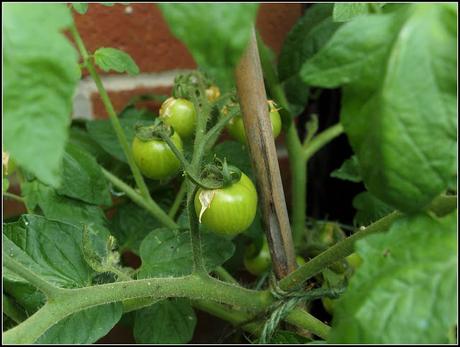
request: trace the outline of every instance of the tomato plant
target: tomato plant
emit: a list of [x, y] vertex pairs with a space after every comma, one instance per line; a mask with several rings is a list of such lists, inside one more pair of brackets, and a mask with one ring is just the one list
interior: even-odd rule
[[[452, 3], [334, 3], [268, 5], [255, 3], [163, 3], [155, 4], [107, 3], [8, 3], [3, 6], [3, 219], [2, 285], [3, 340], [5, 344], [83, 344], [127, 342], [146, 344], [220, 343], [295, 344], [455, 344], [457, 340], [457, 128], [457, 5]], [[270, 114], [271, 130], [260, 120]], [[130, 331], [120, 342], [118, 331]], [[226, 129], [237, 142], [221, 135]]]

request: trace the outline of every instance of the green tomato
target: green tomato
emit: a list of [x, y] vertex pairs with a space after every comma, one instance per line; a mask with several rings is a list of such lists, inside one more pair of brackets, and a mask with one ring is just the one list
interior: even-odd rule
[[245, 252], [244, 261], [245, 268], [252, 274], [256, 276], [260, 275], [264, 272], [270, 267], [271, 263], [271, 258], [269, 250], [268, 244], [265, 238], [262, 247], [258, 254], [255, 244], [252, 244], [247, 247]]
[[186, 139], [190, 138], [193, 134], [195, 130], [196, 124], [196, 112], [193, 103], [185, 99], [177, 98], [170, 97], [163, 103], [160, 109], [159, 114], [161, 119], [167, 124], [174, 128], [174, 129], [179, 135], [182, 139]]
[[[170, 148], [167, 143], [159, 139], [154, 139], [147, 141], [143, 141], [137, 137], [135, 137], [132, 144], [132, 152], [136, 163], [143, 175], [149, 178], [159, 180], [167, 178], [177, 173], [181, 164]], [[180, 151], [183, 150], [181, 138], [175, 131], [171, 138], [171, 140]]]
[[[235, 139], [241, 143], [246, 144], [247, 142], [243, 120], [241, 115], [238, 115], [230, 120], [226, 127], [231, 136]], [[274, 138], [275, 138], [280, 134], [281, 130], [281, 119], [280, 115], [278, 111], [273, 105], [274, 105], [272, 101], [268, 101], [270, 108], [270, 112], [269, 112], [271, 123], [272, 130]]]
[[[218, 234], [232, 236], [240, 233], [247, 229], [252, 223], [256, 214], [257, 206], [257, 192], [251, 180], [242, 172], [240, 180], [236, 183], [224, 188], [212, 190], [205, 190], [200, 188], [194, 198], [195, 211], [200, 220], [200, 222], [212, 231]], [[205, 206], [202, 213], [202, 201], [206, 201]]]
[[[247, 270], [252, 274], [256, 276], [260, 275], [264, 272], [268, 270], [271, 265], [271, 256], [270, 254], [267, 240], [264, 238], [263, 244], [258, 254], [255, 244], [252, 244], [247, 247], [245, 251], [244, 264]], [[296, 256], [296, 262], [298, 266], [302, 266], [306, 263], [304, 259], [300, 256]]]

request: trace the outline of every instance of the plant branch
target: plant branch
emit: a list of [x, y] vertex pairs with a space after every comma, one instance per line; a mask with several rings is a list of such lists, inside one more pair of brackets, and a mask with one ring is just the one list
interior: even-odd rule
[[[296, 288], [331, 264], [353, 253], [354, 249], [354, 243], [358, 240], [366, 236], [374, 233], [386, 231], [392, 225], [394, 221], [404, 215], [401, 212], [395, 211], [373, 223], [364, 229], [358, 231], [351, 236], [341, 241], [315, 257], [279, 282], [279, 287], [284, 290], [291, 290]], [[430, 210], [437, 214], [443, 214], [456, 208], [457, 201], [457, 197], [449, 197], [441, 196], [434, 200], [431, 205]]]
[[17, 261], [11, 256], [8, 254], [8, 250], [6, 248], [3, 254], [3, 266], [4, 266], [12, 271], [26, 280], [46, 295], [48, 299], [54, 299], [58, 295], [59, 289], [48, 282], [36, 274], [28, 268], [21, 263]]
[[178, 226], [173, 219], [168, 216], [153, 200], [148, 200], [143, 197], [131, 187], [120, 179], [102, 167], [100, 167], [105, 177], [115, 186], [122, 191], [135, 203], [141, 207], [147, 210], [153, 216], [164, 225], [170, 228], [177, 228]]
[[339, 122], [323, 131], [317, 135], [310, 141], [303, 145], [304, 155], [304, 160], [307, 162], [314, 154], [331, 141], [340, 135], [344, 132], [343, 126]]

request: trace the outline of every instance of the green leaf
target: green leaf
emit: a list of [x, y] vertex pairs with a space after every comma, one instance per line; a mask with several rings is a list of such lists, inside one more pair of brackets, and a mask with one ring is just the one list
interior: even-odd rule
[[128, 249], [136, 254], [139, 254], [139, 248], [142, 241], [149, 233], [160, 226], [159, 222], [149, 213], [144, 209], [133, 203], [129, 203], [119, 207], [116, 212], [111, 221], [113, 234], [117, 239], [121, 250], [125, 250]]
[[106, 335], [121, 318], [123, 311], [122, 303], [111, 303], [89, 308], [77, 313], [73, 314], [59, 322], [44, 333], [35, 343], [42, 344], [90, 344], [94, 343], [102, 337]]
[[333, 10], [333, 17], [334, 21], [339, 22], [345, 22], [350, 20], [358, 16], [368, 14], [372, 11], [370, 7], [372, 5], [368, 3], [335, 3]]
[[344, 161], [340, 168], [333, 171], [329, 176], [333, 177], [354, 182], [360, 182], [362, 181], [359, 164], [357, 157], [354, 155], [348, 159]]
[[114, 3], [104, 2], [100, 3], [98, 3], [104, 6], [111, 7], [115, 4]]
[[99, 146], [97, 142], [92, 139], [89, 134], [86, 130], [75, 126], [70, 128], [70, 132], [69, 143], [70, 143], [83, 149], [94, 157], [99, 161], [99, 160], [103, 161], [109, 158], [108, 154]]
[[[127, 163], [127, 160], [113, 128], [109, 120], [94, 120], [86, 123], [87, 130], [92, 139], [98, 143], [105, 151], [119, 160]], [[135, 135], [135, 125], [140, 121], [135, 118], [120, 118], [120, 123], [125, 133], [128, 143], [131, 144]], [[153, 118], [151, 122], [145, 121], [140, 123], [153, 124]]]
[[22, 191], [26, 200], [28, 207], [33, 209], [38, 205], [41, 209], [47, 218], [72, 224], [76, 226], [83, 227], [83, 225], [91, 225], [100, 229], [105, 229], [107, 222], [105, 216], [101, 208], [93, 205], [89, 205], [77, 200], [58, 195], [53, 189], [35, 180], [36, 181], [25, 182], [22, 186]]
[[23, 307], [28, 316], [30, 316], [37, 311], [40, 307], [44, 305], [46, 301], [45, 295], [30, 284], [21, 278], [17, 277], [11, 273], [7, 275], [7, 269], [3, 267], [3, 291], [15, 299], [16, 302], [22, 307]]
[[82, 15], [86, 13], [88, 9], [88, 3], [72, 3], [72, 7], [73, 7], [75, 11]]
[[102, 69], [107, 72], [108, 71], [113, 70], [121, 73], [126, 72], [131, 75], [137, 75], [139, 72], [139, 68], [129, 54], [118, 49], [110, 48], [104, 48], [104, 47], [96, 50], [94, 54], [95, 63]]
[[166, 299], [136, 312], [134, 327], [133, 332], [137, 343], [150, 344], [183, 344], [187, 343], [192, 339], [196, 324], [196, 316], [194, 311], [190, 304], [190, 301], [185, 299]]
[[[165, 228], [160, 228], [151, 232], [142, 242], [140, 248], [140, 254], [142, 261], [142, 265], [139, 274], [139, 278], [176, 276], [183, 276], [191, 273], [193, 264], [192, 255], [192, 251], [189, 232], [182, 232]], [[231, 257], [234, 251], [234, 246], [232, 242], [221, 237], [210, 233], [201, 233], [201, 243], [205, 266], [208, 271], [212, 270], [216, 267], [222, 264]]]
[[358, 157], [364, 182], [369, 191], [378, 198], [404, 212], [414, 212], [427, 206], [433, 198], [446, 189], [453, 174], [456, 158], [456, 136], [457, 128], [456, 105], [456, 13], [449, 5], [411, 4], [389, 14], [363, 16], [343, 25], [324, 48], [303, 66], [302, 76], [307, 83], [324, 87], [335, 87], [345, 84], [341, 120], [354, 151]]
[[68, 135], [72, 105], [72, 99], [78, 79], [77, 69], [78, 57], [76, 50], [60, 31], [71, 25], [72, 19], [69, 8], [62, 4], [10, 4], [4, 6], [3, 25], [4, 59], [3, 63], [4, 79], [4, 146], [20, 166], [34, 174], [42, 181], [55, 187], [59, 185], [59, 171]]
[[443, 218], [436, 218], [422, 214], [399, 219], [386, 234], [372, 235], [356, 242], [356, 250], [363, 259], [363, 263], [352, 277], [347, 290], [335, 306], [331, 333], [328, 342], [335, 343], [413, 344], [448, 343], [448, 331], [456, 324], [457, 310], [457, 250], [456, 211]]
[[332, 4], [314, 4], [296, 24], [291, 30], [285, 40], [279, 57], [278, 68], [279, 78], [283, 81], [283, 85], [287, 98], [291, 105], [291, 111], [296, 115], [300, 114], [304, 109], [309, 97], [309, 89], [307, 84], [300, 78], [299, 73], [304, 62], [311, 57], [322, 48], [341, 24], [332, 22]]
[[59, 194], [78, 199], [91, 204], [111, 206], [112, 201], [109, 189], [109, 185], [95, 159], [89, 153], [75, 145], [69, 143], [66, 148], [66, 152], [64, 156], [63, 169], [63, 176], [61, 185], [56, 192]]
[[368, 192], [362, 192], [355, 196], [353, 200], [353, 207], [355, 207], [357, 211], [354, 220], [354, 224], [358, 226], [366, 226], [374, 222], [390, 213], [394, 210], [391, 206], [389, 206]]
[[158, 5], [173, 34], [186, 45], [200, 68], [204, 68], [225, 90], [233, 80], [234, 70], [248, 42], [251, 30], [255, 20], [258, 4], [219, 4], [215, 3], [195, 4], [162, 3]]
[[82, 230], [72, 225], [56, 221], [52, 221], [37, 215], [23, 215], [17, 223], [4, 224], [3, 237], [4, 251], [43, 278], [47, 281], [57, 286], [70, 288], [75, 287], [83, 287], [91, 284], [91, 270], [86, 263], [81, 253]]

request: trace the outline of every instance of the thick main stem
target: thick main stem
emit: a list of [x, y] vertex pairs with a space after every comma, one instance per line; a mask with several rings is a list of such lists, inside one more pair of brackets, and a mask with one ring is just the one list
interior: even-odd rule
[[253, 29], [245, 52], [236, 68], [236, 83], [242, 111], [245, 130], [247, 134], [249, 148], [253, 166], [255, 171], [262, 214], [262, 220], [267, 236], [274, 270], [277, 277], [281, 278], [296, 269], [295, 254], [284, 195], [275, 145], [269, 117], [265, 89], [255, 33]]

